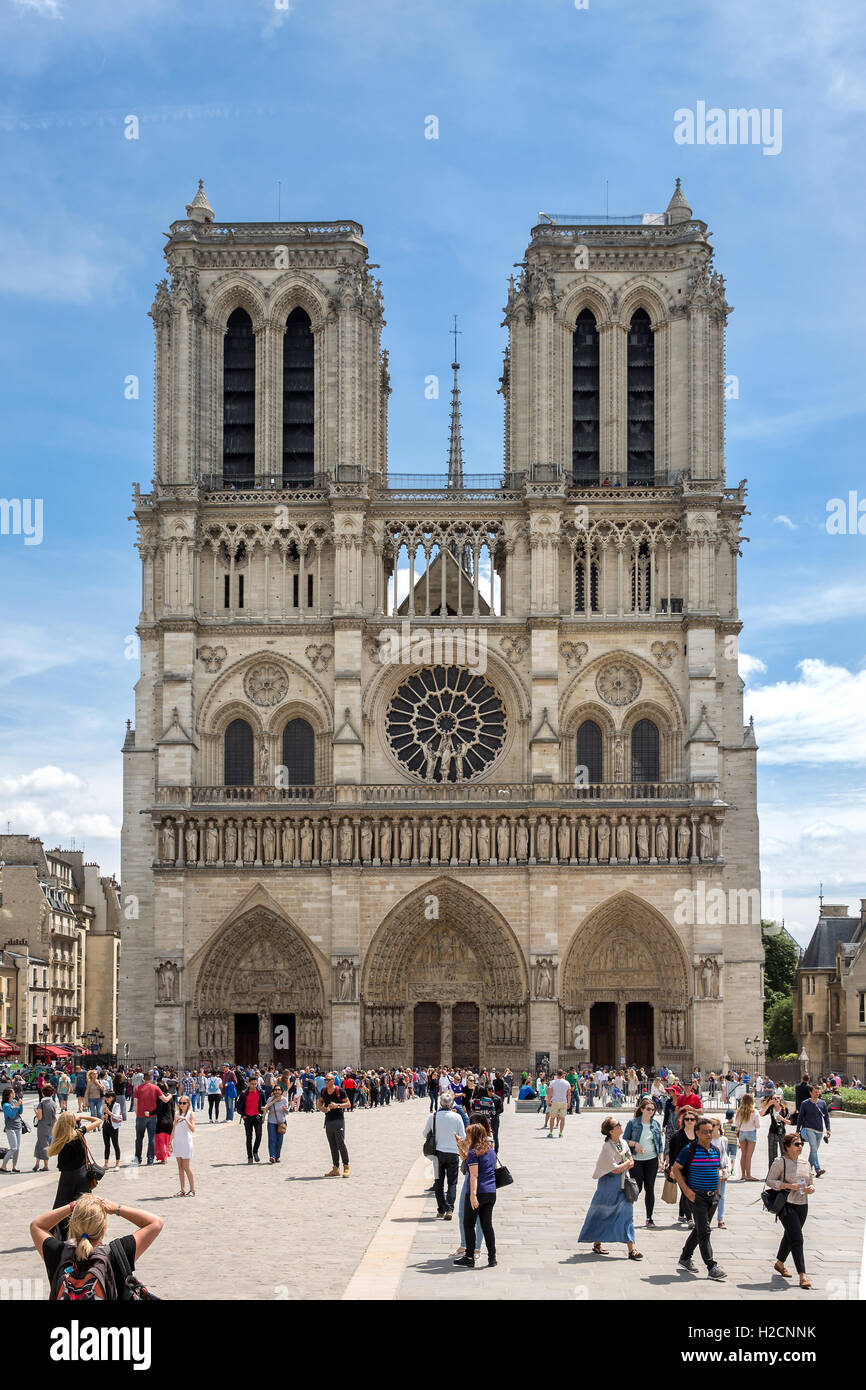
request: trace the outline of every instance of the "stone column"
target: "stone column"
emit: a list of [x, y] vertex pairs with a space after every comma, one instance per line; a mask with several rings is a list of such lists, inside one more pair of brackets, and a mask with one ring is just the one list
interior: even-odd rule
[[626, 1047], [626, 1004], [623, 1002], [618, 1002], [616, 1006], [617, 1013], [616, 1022], [616, 1057], [613, 1059], [616, 1066], [620, 1064], [620, 1057], [627, 1056]]
[[271, 1016], [269, 1012], [260, 1009], [258, 1016], [259, 1023], [258, 1064], [260, 1068], [265, 1066], [272, 1054], [272, 1037]]
[[441, 1011], [441, 1045], [441, 1055], [439, 1060], [450, 1066], [452, 1062], [452, 1004], [442, 1004]]

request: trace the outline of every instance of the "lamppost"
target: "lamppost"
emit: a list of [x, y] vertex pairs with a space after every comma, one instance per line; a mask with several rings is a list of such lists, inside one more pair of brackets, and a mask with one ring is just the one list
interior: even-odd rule
[[769, 1040], [760, 1038], [757, 1034], [754, 1039], [748, 1038], [745, 1039], [745, 1046], [750, 1056], [754, 1056], [755, 1060], [755, 1073], [758, 1069], [758, 1059], [762, 1051], [765, 1051], [769, 1044]]

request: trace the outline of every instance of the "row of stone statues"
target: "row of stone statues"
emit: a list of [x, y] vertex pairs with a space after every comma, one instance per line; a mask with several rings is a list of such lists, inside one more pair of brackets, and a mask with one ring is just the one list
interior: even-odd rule
[[367, 1045], [374, 1047], [383, 1046], [403, 1045], [405, 1034], [403, 1009], [394, 1007], [371, 1007], [366, 1010], [366, 1021], [365, 1038]]
[[381, 864], [566, 862], [571, 863], [642, 863], [713, 862], [717, 859], [716, 832], [709, 815], [651, 819], [646, 816], [581, 817], [505, 817], [375, 818], [315, 818], [219, 820], [163, 820], [159, 834], [159, 858], [164, 864], [217, 865], [280, 864], [284, 866], [347, 863]]
[[487, 1038], [491, 1044], [518, 1045], [523, 1043], [525, 1015], [520, 1007], [489, 1007], [487, 1011]]

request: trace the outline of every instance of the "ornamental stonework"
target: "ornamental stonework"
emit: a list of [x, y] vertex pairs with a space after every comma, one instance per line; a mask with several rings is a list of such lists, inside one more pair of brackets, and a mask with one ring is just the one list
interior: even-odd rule
[[471, 780], [483, 773], [501, 751], [505, 741], [506, 715], [504, 703], [491, 682], [465, 668], [454, 666], [439, 666], [421, 669], [395, 690], [386, 714], [386, 734], [390, 748], [400, 763], [410, 772], [430, 782], [461, 782]]
[[270, 663], [260, 663], [252, 668], [246, 675], [244, 681], [244, 690], [250, 700], [261, 707], [270, 707], [280, 702], [288, 693], [288, 678], [280, 666]]
[[642, 683], [640, 674], [635, 667], [625, 662], [616, 662], [605, 665], [596, 677], [596, 689], [603, 700], [611, 706], [620, 707], [632, 704], [640, 692]]

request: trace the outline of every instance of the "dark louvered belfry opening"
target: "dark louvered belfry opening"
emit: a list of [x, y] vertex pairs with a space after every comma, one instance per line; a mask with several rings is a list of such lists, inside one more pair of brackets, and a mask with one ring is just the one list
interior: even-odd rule
[[649, 316], [644, 309], [637, 309], [632, 317], [628, 333], [627, 356], [627, 441], [628, 485], [637, 485], [643, 482], [653, 483], [654, 473], [654, 340]]
[[253, 482], [255, 469], [255, 432], [256, 350], [252, 322], [246, 311], [238, 307], [229, 317], [224, 339], [223, 418], [223, 479], [230, 482]]
[[283, 484], [289, 486], [301, 486], [311, 484], [314, 476], [314, 342], [310, 319], [304, 309], [296, 308], [288, 316], [283, 342], [283, 443], [282, 466]]
[[659, 734], [657, 726], [649, 719], [642, 719], [636, 723], [632, 732], [631, 744], [632, 750], [632, 782], [659, 782]]
[[573, 481], [577, 484], [597, 484], [599, 479], [600, 440], [599, 427], [600, 412], [599, 337], [595, 318], [590, 310], [584, 309], [577, 318], [573, 336], [573, 378], [572, 382], [573, 404]]
[[252, 786], [254, 781], [253, 772], [253, 732], [251, 727], [244, 719], [235, 719], [227, 727], [224, 738], [224, 784], [236, 786]]
[[303, 719], [293, 719], [284, 727], [282, 743], [282, 760], [288, 775], [288, 785], [298, 785], [309, 786], [315, 784], [315, 739], [312, 727]]
[[[586, 586], [586, 562], [584, 558], [578, 558], [575, 563], [575, 613], [585, 612], [587, 595]], [[599, 569], [597, 561], [593, 557], [589, 565], [589, 610], [594, 612], [599, 611]]]
[[581, 780], [592, 784], [601, 783], [603, 778], [602, 735], [600, 727], [593, 720], [586, 720], [580, 726], [577, 737], [577, 767], [587, 769]]

